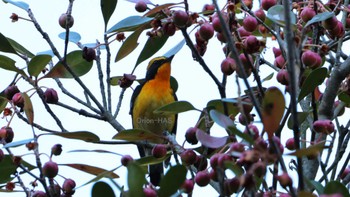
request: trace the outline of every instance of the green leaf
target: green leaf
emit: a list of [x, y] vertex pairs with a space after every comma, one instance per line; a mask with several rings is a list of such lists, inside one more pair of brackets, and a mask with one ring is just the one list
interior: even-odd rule
[[170, 85], [173, 90], [174, 93], [176, 93], [178, 88], [178, 83], [176, 79], [172, 76], [170, 76]]
[[350, 103], [350, 95], [346, 92], [342, 91], [344, 92], [340, 92], [338, 95], [338, 99], [343, 102], [347, 105], [349, 105]]
[[[68, 166], [75, 169], [88, 173], [94, 175], [98, 175], [107, 171], [107, 170], [97, 167], [84, 164], [58, 164], [64, 166]], [[118, 178], [120, 177], [117, 174], [113, 173], [110, 174], [109, 174], [111, 178]]]
[[187, 101], [176, 101], [169, 104], [163, 106], [155, 110], [154, 113], [163, 114], [176, 114], [196, 109], [192, 104]]
[[156, 135], [149, 131], [140, 129], [128, 129], [130, 130], [125, 130], [118, 133], [114, 136], [113, 137], [112, 139], [124, 140], [129, 141], [139, 141], [146, 140], [151, 142], [154, 141], [160, 141], [158, 140], [162, 137], [157, 135]]
[[164, 35], [160, 37], [149, 37], [137, 60], [135, 67], [145, 60], [152, 56], [160, 49], [161, 49], [166, 42], [168, 38], [169, 37]]
[[324, 189], [324, 194], [342, 194], [343, 197], [348, 197], [350, 196], [349, 191], [349, 190], [345, 187], [346, 186], [338, 181], [331, 181], [327, 183]]
[[8, 102], [9, 101], [5, 98], [1, 96], [0, 97], [0, 115], [2, 113], [6, 106]]
[[20, 1], [6, 0], [2, 0], [6, 3], [9, 3], [14, 5], [26, 11], [30, 10], [29, 9], [29, 5], [27, 3]]
[[32, 103], [29, 96], [25, 92], [20, 94], [22, 95], [22, 96], [24, 100], [24, 107], [23, 109], [25, 113], [29, 123], [30, 124], [32, 125], [34, 121], [34, 112]]
[[247, 142], [251, 145], [254, 144], [254, 139], [253, 141], [252, 135], [251, 137], [248, 133], [244, 133], [239, 130], [234, 126], [230, 126], [227, 129], [230, 131], [230, 135], [234, 135], [239, 137], [246, 141]]
[[93, 182], [95, 182], [103, 178], [112, 178], [112, 177], [114, 173], [112, 172], [118, 168], [114, 168], [116, 169], [113, 169], [109, 171], [105, 171], [95, 176], [94, 178], [87, 182], [83, 184], [76, 188], [77, 189]]
[[16, 147], [27, 144], [33, 141], [34, 140], [32, 137], [31, 139], [27, 139], [13, 142], [5, 144], [3, 147], [4, 148], [11, 148]]
[[228, 136], [221, 137], [217, 137], [211, 136], [206, 133], [203, 131], [198, 129], [196, 132], [196, 136], [198, 140], [199, 141], [200, 141], [203, 146], [210, 148], [214, 148], [214, 149], [222, 147], [227, 143], [228, 137]]
[[245, 171], [243, 170], [242, 166], [241, 166], [234, 162], [228, 161], [226, 162], [224, 162], [225, 167], [228, 169], [229, 169], [238, 177], [244, 174]]
[[98, 153], [105, 153], [114, 154], [119, 156], [120, 154], [110, 151], [100, 149], [90, 150], [86, 150], [80, 149], [78, 150], [74, 150], [68, 151], [69, 153], [80, 152], [86, 152], [91, 153], [89, 152]]
[[186, 178], [187, 170], [183, 165], [178, 165], [171, 167], [164, 177], [161, 180], [160, 184], [160, 188], [158, 192], [158, 196], [161, 197], [167, 197], [172, 195], [177, 192], [177, 190], [181, 187], [184, 182]]
[[[285, 13], [283, 5], [275, 5], [268, 9], [266, 17], [278, 25], [282, 27], [285, 27]], [[290, 12], [291, 19], [291, 23], [294, 27], [296, 23], [296, 18], [295, 14], [291, 11]]]
[[304, 179], [308, 181], [306, 182], [312, 186], [312, 187], [316, 189], [317, 193], [320, 195], [324, 193], [324, 186], [319, 182], [317, 182], [319, 181]]
[[150, 10], [146, 13], [145, 12], [144, 17], [147, 16], [151, 16], [171, 6], [179, 4], [183, 4], [181, 3], [166, 3], [168, 4], [158, 5], [154, 7], [154, 8]]
[[289, 155], [291, 155], [296, 156], [300, 158], [306, 156], [314, 156], [320, 153], [323, 149], [327, 148], [329, 147], [325, 146], [325, 142], [323, 142], [313, 145], [310, 146], [306, 148], [300, 149], [288, 154]]
[[304, 27], [306, 27], [314, 23], [323, 21], [334, 16], [335, 16], [334, 12], [324, 12], [320, 13], [316, 15], [310, 20], [306, 23]]
[[37, 77], [49, 62], [51, 61], [52, 57], [51, 55], [35, 55], [30, 61], [28, 65], [28, 73], [32, 76], [33, 76]]
[[[11, 176], [15, 173], [18, 166], [13, 163], [12, 158], [11, 156], [7, 155], [5, 155], [3, 160], [0, 163], [0, 167], [1, 171], [0, 176], [0, 184], [6, 183], [7, 182], [13, 179], [13, 176]], [[23, 160], [21, 162], [29, 171], [34, 169], [36, 167], [30, 164]], [[21, 172], [20, 174], [24, 173], [25, 172]]]
[[10, 44], [14, 49], [16, 51], [21, 54], [26, 56], [30, 58], [34, 57], [34, 54], [29, 51], [21, 45], [14, 40], [10, 38], [7, 38], [7, 39]]
[[54, 135], [70, 139], [74, 139], [81, 140], [88, 142], [96, 142], [100, 141], [99, 137], [93, 133], [85, 131], [77, 131], [75, 132], [59, 132], [53, 133], [41, 134], [44, 135]]
[[91, 195], [93, 197], [102, 197], [100, 196], [107, 197], [115, 197], [115, 195], [113, 189], [107, 183], [99, 181], [94, 184], [92, 188]]
[[[81, 38], [80, 34], [76, 32], [71, 31], [70, 30], [68, 39], [70, 42], [77, 43], [81, 40]], [[63, 40], [67, 39], [66, 38], [66, 32], [63, 32], [58, 35], [60, 39], [61, 38]]]
[[106, 33], [108, 34], [114, 32], [118, 32], [133, 31], [139, 27], [139, 26], [150, 22], [153, 18], [138, 16], [132, 16], [128, 17], [119, 22], [109, 29]]
[[23, 70], [18, 69], [15, 65], [15, 61], [12, 59], [6, 56], [0, 55], [0, 68], [2, 68], [6, 70], [13, 71], [20, 74], [25, 75], [25, 72], [24, 74]]
[[128, 37], [123, 43], [118, 52], [116, 56], [115, 61], [116, 62], [122, 59], [128, 55], [137, 47], [139, 43], [137, 42], [140, 35], [144, 29], [145, 28], [140, 28], [135, 31], [129, 36]]
[[102, 13], [104, 20], [105, 27], [107, 27], [108, 22], [112, 14], [114, 13], [118, 0], [101, 0], [100, 3], [100, 5]]
[[274, 75], [274, 72], [272, 72], [272, 73], [268, 75], [268, 76], [261, 80], [261, 82], [263, 82], [268, 81], [272, 79]]
[[233, 117], [234, 117], [240, 112], [239, 109], [239, 108], [236, 103], [232, 103], [228, 101], [230, 100], [224, 100], [218, 99], [216, 100], [212, 100], [207, 103], [207, 108], [210, 109], [214, 109], [221, 113], [225, 113], [224, 106], [225, 104], [228, 110], [228, 114]]
[[[84, 75], [89, 72], [92, 67], [93, 63], [94, 62], [89, 62], [84, 59], [82, 55], [82, 50], [77, 50], [79, 51], [74, 51], [68, 54], [67, 57], [67, 63], [68, 65], [75, 74], [79, 77]], [[58, 62], [44, 77], [45, 78], [72, 78], [73, 76], [67, 71], [62, 62]]]
[[119, 84], [119, 80], [123, 78], [123, 76], [115, 76], [110, 78], [110, 82], [111, 86], [118, 86]]
[[[297, 112], [297, 116], [298, 122], [300, 125], [305, 121], [309, 114], [308, 112]], [[292, 116], [289, 116], [287, 124], [288, 128], [291, 129], [293, 128], [293, 121]]]
[[10, 53], [17, 54], [16, 50], [14, 49], [8, 39], [8, 37], [7, 39], [4, 35], [0, 33], [0, 51]]
[[142, 169], [141, 167], [134, 163], [130, 163], [127, 167], [128, 171], [127, 179], [129, 191], [129, 196], [134, 197], [140, 196], [144, 196], [143, 189], [143, 185], [147, 183], [146, 179], [145, 178], [145, 173]]
[[134, 161], [137, 164], [141, 166], [146, 166], [160, 163], [164, 161], [171, 156], [171, 153], [169, 153], [164, 157], [160, 158], [156, 158], [152, 156], [148, 156], [142, 157], [141, 158]]
[[186, 42], [184, 38], [183, 40], [176, 45], [174, 47], [164, 54], [165, 57], [170, 57], [178, 53], [182, 48]]
[[328, 69], [323, 67], [313, 70], [310, 74], [309, 74], [303, 83], [298, 97], [298, 102], [299, 102], [305, 97], [312, 92], [313, 92], [316, 87], [323, 83], [323, 82], [327, 76], [328, 72]]

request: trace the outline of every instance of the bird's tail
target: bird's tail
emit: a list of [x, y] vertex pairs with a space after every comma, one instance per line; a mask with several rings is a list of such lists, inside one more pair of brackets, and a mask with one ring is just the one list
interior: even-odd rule
[[[161, 178], [162, 178], [164, 171], [163, 166], [163, 162], [160, 163], [151, 165], [149, 165], [149, 170], [150, 182], [155, 186], [159, 186]], [[140, 156], [143, 157], [150, 155], [151, 155], [151, 149], [148, 149], [140, 145], [137, 146]]]

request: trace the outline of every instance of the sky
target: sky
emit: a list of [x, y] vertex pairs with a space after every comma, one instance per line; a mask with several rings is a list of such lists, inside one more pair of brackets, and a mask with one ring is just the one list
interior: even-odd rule
[[[186, 46], [174, 57], [172, 67], [172, 74], [177, 80], [179, 84], [177, 95], [179, 99], [189, 101], [198, 109], [204, 108], [209, 100], [220, 98], [219, 92], [211, 79], [197, 62], [193, 61], [190, 50]], [[120, 156], [108, 154], [76, 153], [69, 153], [70, 150], [85, 149], [91, 150], [96, 149], [103, 149], [123, 154], [127, 153], [139, 157], [135, 146], [119, 146], [96, 145], [89, 143], [83, 143], [76, 140], [68, 140], [58, 137], [39, 137], [40, 151], [49, 154], [52, 145], [60, 142], [63, 146], [62, 156], [54, 157], [53, 160], [58, 163], [84, 163], [101, 167], [107, 169], [112, 169], [120, 165]], [[32, 23], [22, 20], [13, 24], [9, 18], [11, 14], [15, 13], [22, 17], [28, 18], [26, 12], [12, 5], [0, 2], [0, 32], [6, 36], [12, 38], [35, 54], [49, 50], [48, 44], [43, 40], [41, 35], [37, 32]], [[82, 38], [81, 43], [92, 43], [98, 40], [103, 41], [103, 20], [98, 0], [89, 1], [75, 0], [73, 9], [74, 25], [70, 30], [79, 32]], [[68, 1], [56, 0], [47, 1], [41, 0], [27, 1], [37, 20], [62, 54], [63, 52], [64, 41], [58, 38], [58, 34], [64, 31], [58, 24], [58, 19], [61, 14], [66, 12]], [[82, 117], [56, 106], [51, 107], [69, 131], [80, 131], [84, 130], [93, 132], [104, 140], [110, 140], [117, 132], [106, 123]], [[112, 61], [111, 70], [111, 76], [118, 76], [131, 72], [145, 41], [146, 36], [144, 33], [139, 40], [140, 45], [134, 52], [124, 59], [116, 63]], [[214, 73], [221, 80], [220, 62], [224, 59], [224, 55], [221, 51], [222, 45], [215, 40], [209, 42], [207, 51], [203, 58]], [[120, 0], [115, 11], [110, 20], [108, 28], [130, 15], [143, 15], [136, 12], [133, 3]], [[194, 126], [200, 114], [195, 111], [179, 114], [178, 135], [178, 142], [183, 143], [185, 131], [189, 127]], [[35, 122], [54, 129], [58, 129], [54, 122], [45, 111], [35, 94], [33, 97], [35, 118]], [[132, 92], [129, 88], [125, 93], [120, 113], [117, 119], [125, 128], [131, 128], [131, 118], [129, 114], [129, 103]], [[78, 187], [94, 177], [61, 165], [59, 173], [67, 178], [80, 177], [76, 182]], [[31, 128], [15, 118], [11, 125], [15, 132], [15, 141], [30, 138], [31, 134]], [[97, 73], [94, 66], [91, 72], [81, 78], [85, 84], [92, 90], [94, 94], [99, 95]], [[161, 56], [183, 39], [179, 30], [155, 56]], [[76, 95], [83, 97], [83, 93], [73, 80], [63, 79], [64, 85]], [[1, 81], [0, 88], [2, 91], [12, 80], [13, 74], [7, 71], [0, 70]], [[233, 97], [237, 96], [237, 89], [233, 89], [235, 82], [234, 77], [229, 77], [228, 82], [227, 97]], [[147, 62], [144, 61], [135, 71], [136, 78], [144, 78]], [[112, 87], [113, 107], [118, 103], [120, 87]], [[76, 196], [89, 196], [91, 184], [76, 191]], [[190, 2], [190, 10], [201, 11], [203, 4], [212, 2], [202, 0], [199, 4]], [[57, 85], [50, 79], [44, 79], [38, 84], [43, 86], [57, 89]], [[111, 46], [113, 60], [122, 43], [114, 42]], [[226, 134], [224, 129], [214, 126], [212, 135], [221, 136]], [[76, 103], [59, 93], [60, 101], [79, 107]], [[273, 71], [266, 66], [261, 74], [263, 79]], [[18, 85], [21, 91], [25, 91], [31, 88], [21, 81]], [[22, 154], [27, 152], [23, 146], [12, 151], [16, 154]], [[123, 167], [114, 172], [122, 177], [126, 176], [126, 171]], [[19, 68], [25, 67], [25, 63], [16, 57], [9, 55], [16, 60]], [[33, 155], [23, 156], [26, 161], [34, 162]], [[215, 196], [216, 192], [209, 189], [204, 193], [209, 196]], [[71, 42], [69, 46], [70, 51], [79, 49]], [[116, 181], [121, 185], [126, 184], [125, 179], [121, 178]], [[6, 125], [6, 120], [0, 118], [0, 126]], [[47, 161], [49, 157], [42, 155], [42, 161]], [[154, 0], [153, 3], [165, 3], [165, 1]], [[25, 177], [25, 183], [29, 183], [32, 179]], [[57, 180], [62, 183], [62, 177]], [[199, 196], [196, 192], [194, 196]], [[16, 194], [8, 196], [16, 196]]]

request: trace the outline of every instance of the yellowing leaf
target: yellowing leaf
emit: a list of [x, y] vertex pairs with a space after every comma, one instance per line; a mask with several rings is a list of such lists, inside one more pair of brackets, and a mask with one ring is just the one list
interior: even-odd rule
[[283, 93], [276, 87], [271, 87], [266, 90], [265, 96], [262, 103], [262, 120], [264, 128], [264, 130], [268, 133], [268, 137], [271, 138], [278, 128], [280, 124], [280, 122], [283, 116], [285, 108], [285, 101]]

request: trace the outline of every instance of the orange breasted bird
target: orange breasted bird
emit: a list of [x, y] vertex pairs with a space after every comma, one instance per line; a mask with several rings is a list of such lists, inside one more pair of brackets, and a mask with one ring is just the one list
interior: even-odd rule
[[[153, 58], [148, 64], [146, 76], [144, 82], [137, 86], [132, 96], [130, 113], [132, 117], [133, 128], [138, 129], [142, 129], [150, 131], [157, 135], [162, 136], [165, 131], [175, 134], [177, 125], [177, 115], [171, 114], [164, 114], [154, 113], [155, 110], [167, 104], [177, 101], [177, 98], [174, 91], [171, 87], [170, 83], [171, 65], [171, 61], [174, 56], [166, 57], [165, 56]], [[149, 171], [150, 181], [153, 185], [158, 186], [163, 175], [163, 162], [158, 164], [149, 165]], [[142, 146], [137, 146], [141, 157], [147, 156], [151, 155], [152, 148]], [[164, 140], [159, 140], [158, 144], [165, 143]]]

